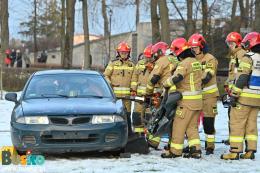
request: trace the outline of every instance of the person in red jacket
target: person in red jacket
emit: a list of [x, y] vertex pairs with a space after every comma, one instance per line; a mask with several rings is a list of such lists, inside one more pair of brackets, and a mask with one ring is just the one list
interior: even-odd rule
[[9, 67], [11, 64], [11, 59], [10, 55], [11, 53], [10, 49], [6, 49], [5, 52], [6, 56], [4, 61], [6, 66]]

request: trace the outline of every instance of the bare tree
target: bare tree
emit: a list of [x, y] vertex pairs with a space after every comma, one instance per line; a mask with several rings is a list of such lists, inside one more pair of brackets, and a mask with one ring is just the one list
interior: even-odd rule
[[237, 30], [235, 28], [235, 26], [237, 22], [235, 19], [236, 15], [237, 4], [237, 0], [233, 0], [232, 8], [231, 15], [231, 28], [232, 32], [233, 30]]
[[182, 21], [185, 28], [187, 28], [187, 25], [186, 21], [183, 16], [175, 1], [173, 0], [171, 0], [171, 1], [175, 8], [177, 12], [181, 18]]
[[202, 8], [202, 32], [205, 38], [206, 36], [207, 38], [208, 23], [208, 7], [207, 0], [201, 0], [202, 4], [201, 2]]
[[260, 1], [258, 0], [256, 0], [255, 3], [255, 21], [254, 30], [258, 32], [260, 32], [260, 16], [259, 18], [260, 14]]
[[104, 22], [104, 37], [107, 39], [108, 38], [110, 34], [109, 27], [109, 23], [107, 13], [107, 9], [106, 0], [102, 0], [102, 14]]
[[64, 60], [64, 68], [72, 68], [72, 64], [73, 50], [73, 44], [74, 30], [74, 26], [75, 8], [75, 4], [76, 0], [66, 0], [66, 25], [65, 42]]
[[90, 69], [91, 65], [90, 47], [89, 35], [88, 18], [88, 5], [87, 0], [82, 0], [82, 5], [83, 9], [82, 14], [83, 12], [83, 21], [84, 37], [84, 69]]
[[8, 20], [9, 16], [8, 9], [8, 0], [1, 0], [0, 3], [0, 11], [1, 29], [1, 46], [0, 69], [0, 90], [1, 90], [0, 94], [1, 96], [0, 98], [2, 101], [3, 97], [3, 75], [2, 71], [3, 63], [5, 53], [5, 50], [9, 48], [9, 24]]
[[245, 21], [246, 20], [245, 26], [247, 29], [249, 22], [249, 8], [250, 8], [249, 4], [249, 0], [246, 0], [245, 12], [246, 16], [244, 17], [246, 17]]
[[193, 15], [193, 0], [186, 0], [187, 6], [187, 23], [186, 34], [186, 38], [188, 38], [194, 31], [194, 25], [192, 17]]
[[37, 2], [38, 1], [34, 0], [34, 18], [33, 33], [34, 51], [34, 63], [38, 62], [37, 61], [37, 54], [38, 50], [37, 41]]
[[140, 0], [135, 0], [136, 10], [136, 27], [137, 27], [139, 23], [140, 9]]
[[245, 7], [244, 6], [243, 0], [239, 0], [240, 14], [240, 19], [241, 17], [240, 24], [240, 28], [245, 28], [246, 26], [247, 21], [245, 20], [247, 20]]
[[250, 21], [249, 25], [253, 30], [254, 25], [253, 27], [253, 17], [254, 3], [255, 5], [254, 0], [251, 0], [250, 3], [249, 15], [249, 19]]
[[160, 0], [158, 1], [160, 17], [161, 27], [161, 40], [169, 44], [170, 44], [170, 37], [169, 22], [170, 24], [169, 19], [169, 17], [167, 4], [166, 0]]
[[161, 38], [159, 24], [159, 20], [158, 16], [157, 11], [158, 0], [151, 0], [150, 5], [151, 16], [152, 32], [152, 43], [156, 43], [156, 42], [160, 41]]
[[63, 67], [65, 66], [64, 62], [65, 56], [64, 58], [65, 46], [65, 25], [66, 27], [65, 22], [65, 15], [66, 11], [65, 6], [65, 0], [61, 0], [61, 24], [60, 33], [61, 37], [60, 42], [61, 40], [61, 47], [60, 45], [61, 49], [60, 48], [61, 52], [61, 63]]
[[2, 57], [0, 61], [1, 61], [1, 64], [3, 64], [4, 56], [4, 51], [9, 48], [9, 24], [8, 20], [9, 16], [8, 9], [8, 0], [1, 0], [0, 8], [1, 12], [0, 10], [1, 22], [1, 47]]

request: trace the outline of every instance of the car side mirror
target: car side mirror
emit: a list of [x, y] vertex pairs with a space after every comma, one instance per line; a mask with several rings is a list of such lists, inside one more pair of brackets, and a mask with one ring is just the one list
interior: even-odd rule
[[17, 96], [17, 94], [15, 93], [8, 93], [5, 95], [5, 99], [9, 101], [13, 101], [12, 102], [18, 103]]

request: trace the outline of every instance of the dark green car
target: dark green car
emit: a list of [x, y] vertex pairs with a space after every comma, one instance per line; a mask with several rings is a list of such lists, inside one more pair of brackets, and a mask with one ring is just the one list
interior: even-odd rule
[[34, 73], [30, 78], [26, 84], [18, 101], [16, 93], [10, 93], [6, 94], [6, 100], [15, 102], [15, 106], [12, 113], [11, 122], [11, 130], [12, 142], [16, 149], [21, 153], [29, 150], [36, 153], [58, 153], [71, 152], [120, 150], [126, 146], [128, 135], [128, 130], [127, 119], [125, 109], [121, 100], [116, 100], [111, 88], [104, 78], [102, 74], [94, 71], [70, 70], [49, 70]]

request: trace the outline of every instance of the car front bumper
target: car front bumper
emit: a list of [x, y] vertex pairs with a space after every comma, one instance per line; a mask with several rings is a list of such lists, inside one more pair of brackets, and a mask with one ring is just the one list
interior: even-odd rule
[[21, 151], [25, 151], [30, 150], [36, 153], [60, 153], [73, 152], [96, 151], [101, 151], [118, 150], [122, 148], [126, 145], [128, 136], [127, 126], [127, 122], [117, 122], [119, 123], [101, 124], [96, 125], [90, 124], [73, 126], [63, 125], [30, 125], [15, 123], [11, 123], [11, 130], [12, 142], [15, 148]]

